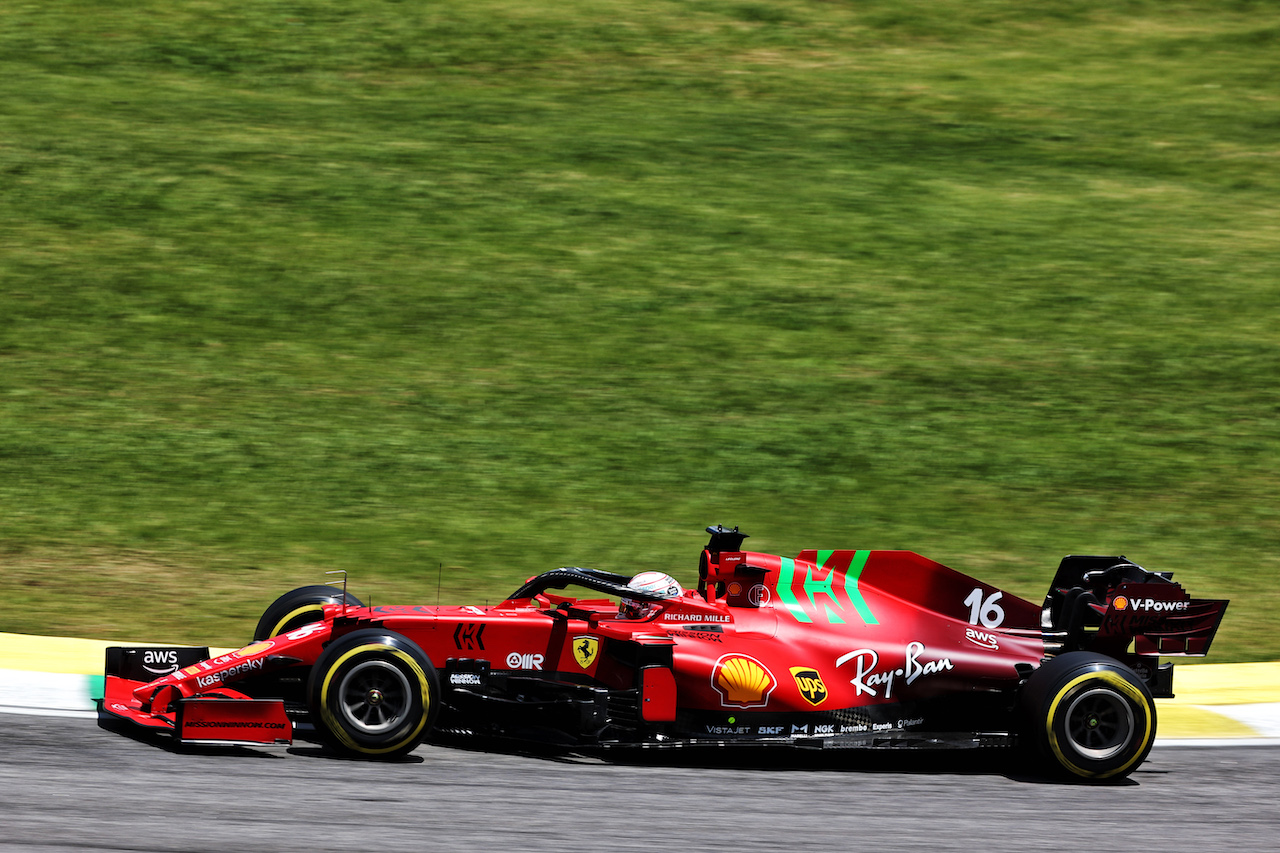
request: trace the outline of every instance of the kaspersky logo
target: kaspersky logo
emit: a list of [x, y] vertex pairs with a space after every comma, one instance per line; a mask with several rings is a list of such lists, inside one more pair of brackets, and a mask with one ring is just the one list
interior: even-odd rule
[[792, 667], [790, 672], [802, 697], [810, 704], [816, 707], [826, 700], [828, 693], [821, 676], [816, 669], [801, 667]]

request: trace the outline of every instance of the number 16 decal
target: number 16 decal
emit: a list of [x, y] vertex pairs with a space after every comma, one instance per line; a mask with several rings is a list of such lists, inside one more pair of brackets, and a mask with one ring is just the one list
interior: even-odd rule
[[969, 623], [975, 625], [980, 624], [988, 628], [996, 628], [1002, 624], [1005, 614], [1003, 608], [997, 603], [1002, 597], [1003, 593], [998, 591], [984, 598], [982, 588], [975, 588], [963, 602], [970, 607]]

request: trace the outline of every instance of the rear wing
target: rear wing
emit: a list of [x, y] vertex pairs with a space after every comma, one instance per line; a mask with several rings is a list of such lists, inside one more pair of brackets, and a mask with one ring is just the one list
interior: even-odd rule
[[1121, 556], [1070, 556], [1063, 558], [1045, 600], [1040, 619], [1047, 657], [1079, 649], [1095, 651], [1122, 659], [1129, 657], [1185, 657], [1206, 655], [1227, 608], [1227, 600], [1194, 599], [1166, 572], [1150, 572]]
[[1193, 599], [1176, 583], [1164, 584], [1123, 583], [1113, 591], [1097, 634], [1097, 642], [1134, 639], [1136, 654], [1142, 656], [1168, 656], [1181, 657], [1206, 655], [1223, 617], [1228, 603], [1224, 600]]

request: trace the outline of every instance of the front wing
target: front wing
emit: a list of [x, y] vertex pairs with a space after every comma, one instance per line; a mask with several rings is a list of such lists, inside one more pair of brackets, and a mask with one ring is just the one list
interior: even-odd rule
[[208, 648], [140, 647], [112, 647], [107, 649], [104, 695], [99, 705], [99, 712], [185, 744], [198, 745], [289, 745], [293, 739], [293, 724], [286, 715], [283, 701], [279, 699], [257, 699], [224, 687], [208, 694], [185, 698], [160, 694], [145, 704], [135, 696], [135, 691], [161, 675], [209, 658]]

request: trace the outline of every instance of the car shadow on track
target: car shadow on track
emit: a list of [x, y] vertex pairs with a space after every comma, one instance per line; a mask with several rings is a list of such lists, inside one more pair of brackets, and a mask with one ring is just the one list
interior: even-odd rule
[[1139, 783], [1131, 778], [1090, 782], [1051, 775], [1037, 768], [1023, 754], [1011, 749], [904, 750], [870, 749], [807, 749], [782, 745], [692, 746], [665, 749], [623, 748], [584, 751], [559, 747], [497, 741], [469, 739], [465, 741], [433, 742], [433, 746], [464, 751], [504, 754], [562, 763], [598, 763], [626, 766], [675, 767], [693, 769], [728, 769], [763, 773], [824, 771], [842, 773], [977, 776], [1001, 776], [1012, 781], [1049, 785], [1081, 785], [1131, 786]]
[[[1041, 773], [1016, 751], [1008, 749], [919, 750], [807, 749], [781, 745], [688, 746], [660, 749], [629, 747], [590, 750], [529, 742], [469, 737], [432, 740], [427, 748], [515, 756], [554, 763], [718, 769], [764, 773], [824, 771], [841, 773], [976, 776], [999, 776], [1023, 783], [1053, 785], [1078, 785], [1082, 782]], [[409, 755], [393, 759], [364, 758], [344, 755], [303, 738], [288, 748], [181, 744], [164, 732], [143, 729], [103, 713], [97, 722], [100, 728], [152, 747], [184, 755], [211, 755], [279, 759], [291, 756], [323, 760], [409, 764], [427, 763], [430, 754], [421, 748]], [[1131, 778], [1093, 783], [1111, 786], [1132, 786], [1140, 783]]]
[[338, 761], [385, 764], [422, 764], [427, 760], [424, 756], [415, 753], [410, 755], [387, 758], [373, 756], [367, 757], [348, 755], [340, 753], [318, 744], [293, 745], [287, 749], [288, 754], [305, 758], [318, 758], [333, 761]]
[[280, 759], [292, 755], [307, 758], [320, 758], [339, 761], [376, 761], [389, 764], [419, 764], [425, 761], [423, 756], [415, 754], [389, 759], [348, 756], [329, 749], [321, 744], [301, 740], [288, 747], [267, 745], [201, 744], [182, 743], [176, 740], [166, 731], [143, 728], [108, 714], [99, 714], [98, 728], [148, 746], [177, 754], [190, 755], [209, 755]]
[[101, 729], [151, 747], [179, 754], [190, 755], [231, 755], [245, 757], [268, 758], [281, 758], [282, 756], [265, 750], [249, 746], [186, 744], [178, 742], [166, 732], [142, 728], [108, 714], [100, 713], [97, 723]]

